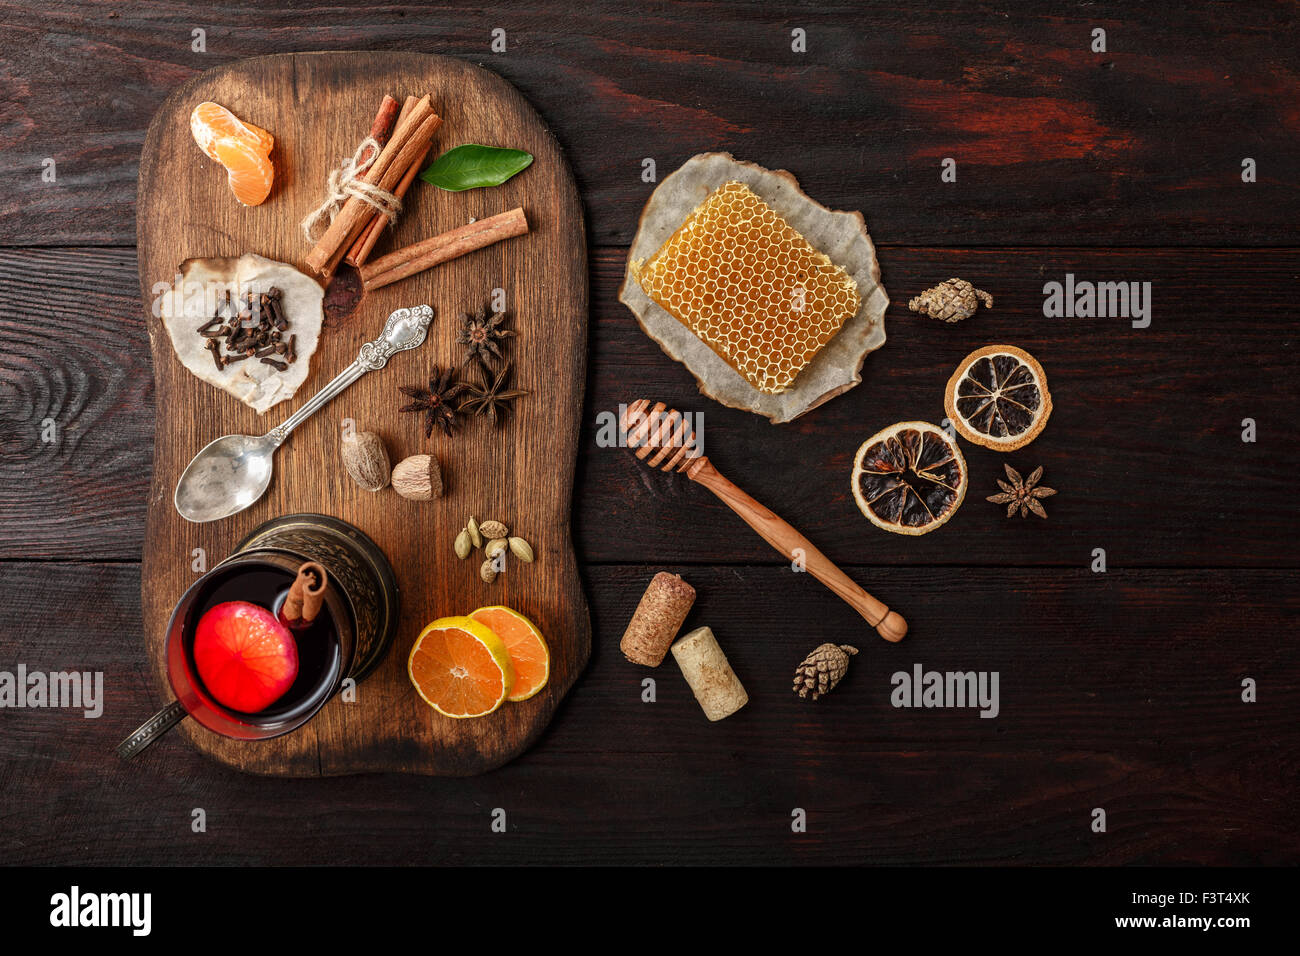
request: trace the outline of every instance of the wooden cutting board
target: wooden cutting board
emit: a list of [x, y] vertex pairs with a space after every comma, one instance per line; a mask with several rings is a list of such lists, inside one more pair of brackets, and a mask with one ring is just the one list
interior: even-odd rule
[[[275, 54], [218, 67], [191, 80], [167, 99], [149, 127], [140, 167], [138, 211], [139, 269], [155, 370], [157, 415], [154, 464], [142, 578], [146, 654], [153, 669], [159, 699], [139, 702], [141, 714], [173, 697], [163, 669], [163, 633], [174, 603], [196, 578], [196, 548], [211, 569], [253, 528], [276, 515], [318, 512], [350, 521], [377, 542], [395, 568], [403, 606], [397, 638], [375, 674], [359, 685], [356, 703], [333, 700], [304, 728], [274, 740], [250, 743], [226, 740], [186, 720], [178, 729], [200, 752], [253, 774], [308, 776], [383, 771], [465, 776], [493, 769], [521, 753], [537, 739], [590, 656], [590, 622], [570, 538], [570, 505], [584, 389], [588, 292], [584, 227], [577, 189], [559, 146], [521, 94], [497, 75], [457, 59], [408, 52]], [[450, 194], [416, 180], [394, 236], [382, 238], [374, 254], [522, 205], [532, 231], [366, 295], [351, 315], [336, 314], [341, 275], [327, 296], [325, 324], [309, 377], [296, 396], [262, 415], [185, 371], [152, 307], [157, 283], [168, 283], [186, 258], [256, 253], [303, 268], [308, 245], [298, 223], [321, 200], [328, 174], [364, 137], [385, 92], [399, 99], [428, 92], [443, 121], [433, 153], [469, 142], [526, 149], [536, 157], [531, 167], [502, 186]], [[552, 658], [550, 683], [538, 696], [475, 720], [446, 719], [420, 700], [406, 677], [406, 654], [426, 622], [490, 604], [507, 604], [532, 618], [547, 636]], [[278, 424], [348, 364], [396, 308], [424, 303], [437, 311], [427, 343], [365, 376], [296, 431], [276, 455], [276, 474], [266, 496], [249, 510], [218, 522], [190, 525], [172, 507], [175, 482], [196, 451], [225, 433], [261, 434]], [[507, 343], [517, 386], [528, 390], [505, 425], [493, 430], [485, 419], [466, 420], [454, 438], [424, 435], [421, 415], [399, 412], [399, 385], [427, 382], [432, 366], [459, 362], [462, 348], [453, 342], [461, 313], [485, 305], [496, 288], [503, 289], [516, 338]], [[245, 209], [232, 198], [223, 169], [204, 156], [191, 137], [188, 114], [204, 100], [213, 100], [275, 135], [275, 186], [264, 205]], [[394, 462], [414, 453], [436, 454], [448, 485], [444, 498], [424, 502], [405, 501], [390, 490], [369, 494], [347, 478], [338, 456], [344, 420], [381, 435]], [[503, 521], [536, 549], [533, 565], [515, 562], [490, 586], [478, 578], [479, 559], [457, 560], [452, 540], [471, 514]]]

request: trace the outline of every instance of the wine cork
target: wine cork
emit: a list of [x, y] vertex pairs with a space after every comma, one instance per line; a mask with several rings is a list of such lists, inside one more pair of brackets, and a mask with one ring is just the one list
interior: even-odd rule
[[691, 631], [671, 646], [672, 653], [709, 721], [717, 721], [732, 715], [748, 703], [748, 695], [733, 670], [709, 627], [700, 627]]
[[695, 600], [695, 590], [677, 575], [661, 572], [653, 578], [642, 597], [637, 609], [622, 638], [621, 651], [630, 662], [656, 668], [663, 660]]

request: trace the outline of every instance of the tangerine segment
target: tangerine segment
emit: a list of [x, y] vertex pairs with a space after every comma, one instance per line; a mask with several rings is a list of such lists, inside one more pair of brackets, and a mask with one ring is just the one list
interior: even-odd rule
[[1053, 408], [1044, 370], [1034, 357], [1016, 346], [990, 345], [970, 353], [960, 364], [949, 380], [945, 395], [945, 410], [960, 434], [971, 442], [1001, 451], [1015, 450], [1029, 443], [1042, 431]]
[[210, 158], [220, 161], [214, 150], [215, 141], [222, 136], [238, 139], [247, 142], [262, 154], [269, 155], [274, 146], [274, 137], [266, 130], [240, 120], [227, 108], [210, 100], [197, 105], [191, 115], [191, 132], [196, 142]]
[[472, 611], [469, 617], [487, 626], [504, 642], [515, 672], [515, 684], [507, 700], [514, 702], [526, 700], [536, 695], [548, 682], [550, 661], [549, 649], [541, 632], [527, 617], [506, 606], [489, 606]]
[[269, 157], [257, 152], [256, 148], [244, 140], [222, 135], [213, 142], [214, 157], [227, 169], [229, 185], [237, 200], [247, 206], [260, 205], [270, 193], [274, 175], [273, 165]]
[[680, 228], [644, 263], [632, 262], [632, 273], [649, 297], [686, 326], [761, 393], [776, 394], [786, 391], [819, 351], [859, 309], [861, 302], [856, 280], [805, 239], [747, 185], [732, 180], [719, 187], [694, 210]]
[[864, 442], [857, 451], [851, 481], [853, 494], [860, 509], [877, 527], [899, 534], [920, 535], [936, 529], [948, 521], [962, 504], [968, 483], [966, 463], [955, 441], [935, 426], [924, 422], [901, 422], [880, 431]]
[[426, 627], [413, 645], [408, 661], [408, 676], [423, 700], [440, 713], [453, 718], [469, 718], [483, 716], [496, 710], [507, 698], [514, 684], [514, 670], [505, 645], [487, 626], [468, 617], [448, 617], [436, 620]]

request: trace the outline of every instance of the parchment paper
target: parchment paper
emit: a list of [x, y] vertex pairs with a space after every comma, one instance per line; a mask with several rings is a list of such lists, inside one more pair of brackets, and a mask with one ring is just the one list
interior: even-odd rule
[[[159, 310], [177, 357], [191, 374], [225, 391], [262, 413], [285, 399], [291, 398], [308, 376], [311, 358], [318, 342], [323, 313], [323, 288], [314, 280], [289, 265], [251, 253], [238, 257], [190, 259], [180, 266], [180, 286], [163, 293]], [[235, 362], [218, 371], [204, 339], [195, 330], [212, 317], [218, 291], [229, 288], [234, 299], [246, 291], [263, 292], [273, 286], [281, 288], [283, 316], [290, 323], [285, 335], [295, 335], [296, 361], [283, 372], [254, 359]]]
[[[858, 384], [864, 357], [885, 342], [884, 317], [888, 304], [874, 247], [860, 212], [831, 211], [807, 196], [789, 172], [771, 170], [736, 160], [728, 153], [703, 153], [692, 158], [659, 185], [646, 205], [628, 256], [628, 265], [618, 298], [633, 312], [644, 331], [672, 358], [681, 363], [695, 376], [701, 393], [730, 407], [748, 410], [779, 423], [788, 422]], [[810, 242], [856, 280], [862, 305], [799, 375], [790, 389], [778, 395], [762, 394], [689, 329], [647, 295], [631, 273], [631, 263], [650, 258], [710, 193], [732, 179], [746, 184]]]

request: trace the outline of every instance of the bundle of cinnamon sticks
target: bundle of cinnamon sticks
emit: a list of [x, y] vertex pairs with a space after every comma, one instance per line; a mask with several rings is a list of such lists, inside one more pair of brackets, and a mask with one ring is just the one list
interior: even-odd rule
[[[396, 100], [386, 95], [375, 118], [370, 135], [381, 147], [378, 155], [359, 178], [365, 183], [399, 199], [406, 193], [430, 151], [433, 137], [442, 122], [430, 104], [430, 97], [426, 95], [420, 98], [409, 97], [398, 111]], [[364, 264], [388, 220], [387, 216], [370, 203], [354, 195], [348, 198], [306, 258], [306, 264], [327, 280], [343, 260], [359, 268]]]
[[[358, 269], [364, 288], [369, 291], [508, 238], [525, 234], [530, 230], [523, 209], [517, 208], [445, 232], [389, 253], [367, 265], [367, 260], [390, 218], [384, 212], [354, 194], [347, 199], [305, 259], [308, 265], [328, 281], [340, 263], [344, 261]], [[365, 151], [357, 159], [372, 162], [359, 179], [401, 201], [431, 151], [433, 136], [443, 122], [430, 105], [429, 95], [419, 98], [407, 97], [399, 112], [397, 100], [385, 95], [371, 128], [370, 137], [380, 146], [377, 157]]]

